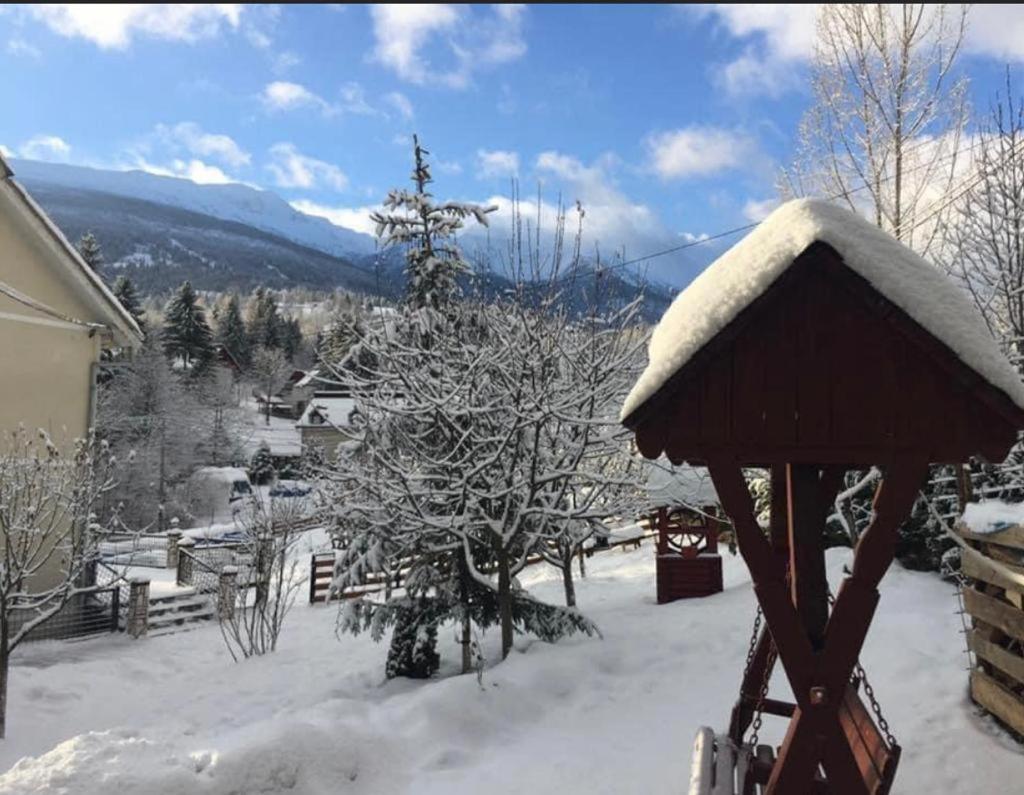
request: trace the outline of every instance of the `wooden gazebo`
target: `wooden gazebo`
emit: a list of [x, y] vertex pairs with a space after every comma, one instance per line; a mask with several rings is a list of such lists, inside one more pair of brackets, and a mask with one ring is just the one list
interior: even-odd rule
[[[816, 792], [882, 795], [891, 787], [900, 750], [879, 712], [857, 662], [879, 598], [878, 585], [893, 559], [897, 528], [910, 512], [931, 463], [964, 461], [973, 454], [1002, 461], [1024, 426], [1024, 386], [998, 350], [976, 310], [955, 285], [909, 249], [854, 214], [823, 202], [803, 200], [787, 203], [705, 271], [675, 301], [653, 334], [649, 365], [622, 410], [643, 455], [708, 466], [722, 504], [733, 524], [766, 624], [752, 649], [728, 735], [699, 735], [691, 792], [733, 792], [793, 795]], [[826, 578], [823, 539], [825, 516], [847, 471], [877, 465], [884, 475], [875, 495], [873, 520], [859, 540], [852, 568], [832, 602]], [[742, 469], [748, 466], [767, 467], [772, 472], [773, 500], [769, 536], [758, 527]], [[759, 728], [762, 713], [790, 718], [781, 748], [753, 747], [744, 738], [752, 723]], [[781, 661], [797, 703], [768, 699], [767, 687], [775, 657]]]

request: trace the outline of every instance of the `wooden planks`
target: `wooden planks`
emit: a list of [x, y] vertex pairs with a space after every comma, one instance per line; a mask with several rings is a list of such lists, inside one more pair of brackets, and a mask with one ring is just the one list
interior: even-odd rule
[[1024, 526], [1017, 525], [1002, 530], [988, 533], [975, 533], [963, 528], [958, 528], [958, 532], [965, 540], [1011, 547], [1024, 550]]
[[963, 593], [965, 610], [974, 617], [994, 626], [1017, 639], [1024, 640], [1024, 612], [1000, 600], [981, 593], [971, 588], [966, 588]]
[[1012, 693], [991, 677], [978, 669], [971, 672], [971, 693], [973, 700], [1020, 734], [1024, 734], [1024, 704]]
[[968, 634], [968, 643], [971, 650], [976, 656], [1018, 681], [1024, 683], [1024, 657], [1007, 650], [984, 637], [976, 628]]

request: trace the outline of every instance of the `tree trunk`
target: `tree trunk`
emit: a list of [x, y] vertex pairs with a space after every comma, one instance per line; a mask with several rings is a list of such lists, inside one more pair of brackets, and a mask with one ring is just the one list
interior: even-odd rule
[[570, 552], [569, 556], [563, 559], [562, 572], [566, 606], [571, 607], [576, 607], [576, 596], [572, 570], [572, 553]]
[[472, 669], [471, 640], [471, 624], [469, 614], [469, 602], [468, 573], [466, 561], [460, 555], [459, 560], [459, 585], [460, 601], [463, 611], [463, 615], [461, 620], [462, 628], [461, 640], [462, 674], [470, 673]]
[[580, 546], [578, 553], [578, 557], [580, 576], [582, 578], [586, 578], [585, 553], [584, 547]]
[[513, 624], [511, 586], [511, 576], [507, 549], [499, 549], [497, 553], [498, 573], [498, 596], [501, 627], [502, 653], [502, 659], [505, 659], [512, 648], [513, 642]]
[[5, 739], [6, 735], [6, 720], [9, 662], [9, 651], [8, 647], [9, 631], [7, 616], [0, 617], [0, 740]]

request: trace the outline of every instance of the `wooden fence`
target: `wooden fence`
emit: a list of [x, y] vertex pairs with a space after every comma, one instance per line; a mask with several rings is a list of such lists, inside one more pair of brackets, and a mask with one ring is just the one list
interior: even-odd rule
[[967, 544], [962, 551], [962, 573], [967, 579], [963, 592], [964, 609], [972, 618], [967, 633], [968, 645], [975, 657], [970, 678], [970, 690], [972, 699], [1019, 735], [1024, 735], [1024, 527], [1016, 526], [996, 532], [977, 534], [960, 527], [959, 534]]

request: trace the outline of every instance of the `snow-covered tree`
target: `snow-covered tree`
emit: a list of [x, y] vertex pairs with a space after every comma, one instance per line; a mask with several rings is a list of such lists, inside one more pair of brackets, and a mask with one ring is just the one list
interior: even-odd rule
[[418, 137], [414, 135], [414, 170], [411, 176], [416, 190], [391, 190], [384, 202], [385, 212], [374, 212], [371, 217], [383, 247], [402, 246], [406, 248], [407, 299], [412, 306], [437, 310], [448, 305], [459, 294], [458, 278], [468, 271], [468, 266], [454, 242], [454, 236], [469, 216], [481, 224], [487, 225], [486, 215], [494, 209], [460, 202], [437, 203], [427, 188], [433, 181], [425, 156], [430, 153], [420, 146]]
[[253, 347], [259, 346], [276, 349], [281, 347], [281, 319], [279, 315], [277, 300], [274, 293], [261, 287], [255, 290], [249, 302], [248, 311], [248, 330], [249, 338]]
[[957, 66], [966, 27], [967, 7], [942, 4], [822, 4], [819, 11], [812, 73], [813, 103], [801, 122], [797, 160], [785, 175], [783, 189], [788, 193], [834, 197], [859, 212], [924, 256], [938, 243], [957, 191], [958, 156], [967, 119], [965, 79], [958, 76]]
[[195, 290], [189, 282], [185, 281], [168, 303], [165, 310], [164, 325], [161, 335], [165, 354], [173, 360], [180, 361], [186, 372], [199, 372], [212, 360], [214, 353], [212, 332], [207, 322], [204, 309]]
[[217, 320], [217, 341], [225, 347], [242, 367], [248, 366], [251, 361], [251, 341], [243, 318], [239, 299], [236, 294], [232, 294], [228, 300]]
[[186, 517], [185, 500], [179, 501], [177, 493], [194, 467], [203, 461], [201, 443], [207, 435], [203, 428], [204, 413], [195, 389], [186, 388], [180, 376], [173, 371], [158, 342], [159, 330], [155, 329], [131, 361], [123, 363], [114, 369], [113, 376], [102, 384], [98, 394], [97, 430], [109, 442], [119, 458], [133, 457], [134, 464], [119, 481], [111, 495], [124, 505], [120, 516], [127, 526], [137, 530], [153, 526], [165, 531], [170, 517]]
[[293, 368], [281, 350], [262, 346], [256, 348], [252, 355], [252, 363], [249, 369], [250, 375], [255, 382], [264, 400], [265, 424], [270, 425], [271, 403], [273, 398], [285, 383]]
[[294, 362], [302, 350], [304, 339], [300, 322], [297, 318], [288, 317], [281, 320], [280, 327], [281, 350], [289, 362]]
[[32, 633], [76, 599], [98, 590], [91, 572], [100, 558], [99, 549], [106, 518], [99, 515], [99, 505], [105, 494], [113, 488], [117, 465], [106, 443], [92, 437], [76, 441], [65, 450], [41, 431], [35, 437], [23, 429], [6, 435], [0, 443], [0, 595], [0, 738], [6, 737], [6, 713], [10, 654]]
[[[359, 441], [325, 473], [340, 551], [334, 588], [360, 585], [370, 576], [389, 581], [401, 572], [404, 594], [346, 601], [341, 627], [354, 631], [369, 629], [379, 638], [386, 627], [394, 626], [391, 660], [404, 661], [418, 675], [431, 664], [433, 632], [450, 621], [458, 627], [465, 671], [472, 664], [473, 630], [500, 624], [503, 656], [508, 654], [517, 628], [551, 641], [572, 631], [595, 632], [593, 625], [575, 610], [537, 602], [515, 579], [531, 556], [579, 526], [589, 535], [608, 509], [599, 494], [605, 485], [628, 487], [626, 478], [600, 471], [598, 448], [585, 441], [602, 438], [614, 419], [603, 412], [621, 391], [580, 416], [579, 393], [570, 395], [569, 353], [572, 339], [588, 339], [566, 314], [551, 316], [562, 279], [550, 277], [551, 298], [538, 299], [538, 291], [524, 286], [490, 305], [459, 295], [457, 275], [466, 265], [449, 237], [463, 217], [485, 217], [485, 209], [463, 206], [454, 220], [439, 211], [417, 181], [418, 190], [391, 205], [418, 207], [405, 224], [397, 213], [377, 219], [389, 240], [411, 246], [408, 301], [385, 328], [367, 330], [332, 369], [332, 377], [350, 384], [359, 409]], [[428, 174], [417, 142], [417, 175]]]
[[112, 290], [115, 296], [123, 307], [132, 316], [144, 332], [146, 328], [145, 313], [133, 281], [126, 275], [122, 274], [118, 276], [114, 283]]
[[258, 485], [263, 485], [269, 483], [275, 478], [276, 474], [271, 450], [266, 441], [262, 441], [251, 459], [249, 467], [249, 474], [253, 482]]
[[100, 273], [104, 262], [104, 258], [100, 244], [94, 234], [88, 230], [77, 242], [76, 247], [85, 263], [96, 273]]

